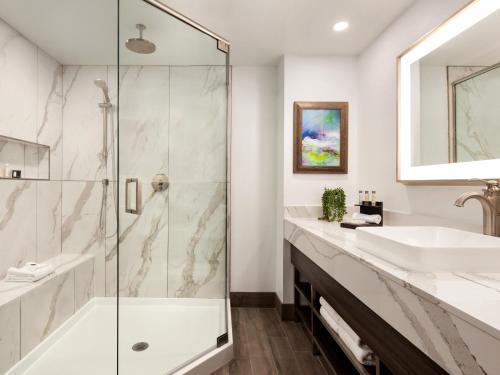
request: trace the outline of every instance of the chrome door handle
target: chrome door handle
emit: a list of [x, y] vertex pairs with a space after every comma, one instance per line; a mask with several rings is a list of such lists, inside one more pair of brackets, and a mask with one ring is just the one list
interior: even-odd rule
[[[125, 182], [125, 212], [140, 215], [142, 212], [142, 192], [140, 180], [137, 178], [127, 178]], [[131, 183], [135, 183], [136, 187], [135, 188], [135, 208], [130, 208], [129, 185]]]

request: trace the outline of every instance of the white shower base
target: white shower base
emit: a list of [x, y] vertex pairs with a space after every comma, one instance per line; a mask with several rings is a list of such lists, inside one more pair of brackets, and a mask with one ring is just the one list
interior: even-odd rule
[[[232, 354], [232, 340], [228, 343], [227, 350], [216, 349], [216, 338], [226, 331], [226, 301], [222, 299], [132, 298], [120, 298], [119, 317], [119, 375], [136, 375], [140, 374], [157, 375], [189, 373], [204, 373], [211, 368], [215, 369], [229, 359]], [[117, 342], [116, 325], [117, 311], [115, 298], [94, 298], [24, 358], [6, 374], [11, 375], [105, 375], [116, 374], [116, 350]], [[131, 349], [134, 344], [143, 341], [149, 343], [149, 348], [141, 352], [136, 352]], [[199, 359], [185, 368], [183, 367], [195, 358]], [[218, 357], [211, 355], [212, 351], [223, 355]], [[213, 365], [204, 363], [212, 358]], [[227, 327], [231, 327], [229, 314]], [[206, 369], [201, 371], [200, 365]]]

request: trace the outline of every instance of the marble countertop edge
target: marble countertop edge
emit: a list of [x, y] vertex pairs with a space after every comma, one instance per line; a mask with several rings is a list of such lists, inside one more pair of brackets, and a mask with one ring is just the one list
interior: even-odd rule
[[[355, 230], [341, 228], [338, 224], [322, 222], [318, 220], [309, 218], [299, 218], [285, 217], [285, 222], [313, 236], [318, 240], [367, 266], [376, 272], [381, 274], [398, 284], [430, 302], [438, 305], [458, 318], [466, 321], [482, 331], [500, 341], [500, 274], [479, 274], [457, 273], [419, 273], [406, 270], [367, 252], [357, 247], [355, 241]], [[467, 308], [451, 298], [435, 292], [431, 289], [438, 289], [446, 284], [447, 288], [452, 284], [456, 284], [456, 288], [463, 293], [463, 287], [472, 288], [474, 293], [485, 293], [492, 298], [493, 306], [488, 307], [493, 310], [492, 315], [497, 317], [489, 318], [483, 315], [487, 312], [482, 310], [483, 317], [471, 309], [477, 308], [477, 302], [471, 295], [469, 304], [472, 308]], [[285, 240], [288, 235], [285, 229]], [[329, 231], [324, 231], [326, 226]]]

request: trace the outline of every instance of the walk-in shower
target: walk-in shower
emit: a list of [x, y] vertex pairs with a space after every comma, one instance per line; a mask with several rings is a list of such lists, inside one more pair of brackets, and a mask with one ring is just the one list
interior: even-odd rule
[[[0, 0], [0, 40], [9, 40], [4, 49], [5, 63], [0, 65], [0, 76], [18, 83], [14, 98], [23, 117], [5, 105], [0, 111], [12, 111], [10, 124], [0, 123], [0, 135], [14, 136], [37, 146], [37, 169], [48, 168], [49, 178], [12, 181], [0, 180], [1, 199], [17, 199], [9, 221], [2, 221], [0, 243], [12, 243], [3, 255], [7, 267], [30, 261], [53, 264], [56, 272], [30, 285], [0, 281], [0, 374], [18, 375], [209, 374], [232, 357], [228, 296], [229, 202], [230, 179], [228, 170], [229, 42], [156, 0]], [[0, 280], [7, 269], [0, 264]], [[23, 237], [12, 237], [22, 229]]]

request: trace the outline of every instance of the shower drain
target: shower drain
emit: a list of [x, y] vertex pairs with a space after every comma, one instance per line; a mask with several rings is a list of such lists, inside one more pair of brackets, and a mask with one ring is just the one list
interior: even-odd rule
[[146, 342], [138, 342], [132, 346], [132, 350], [135, 351], [142, 351], [146, 350], [149, 346], [150, 345]]

